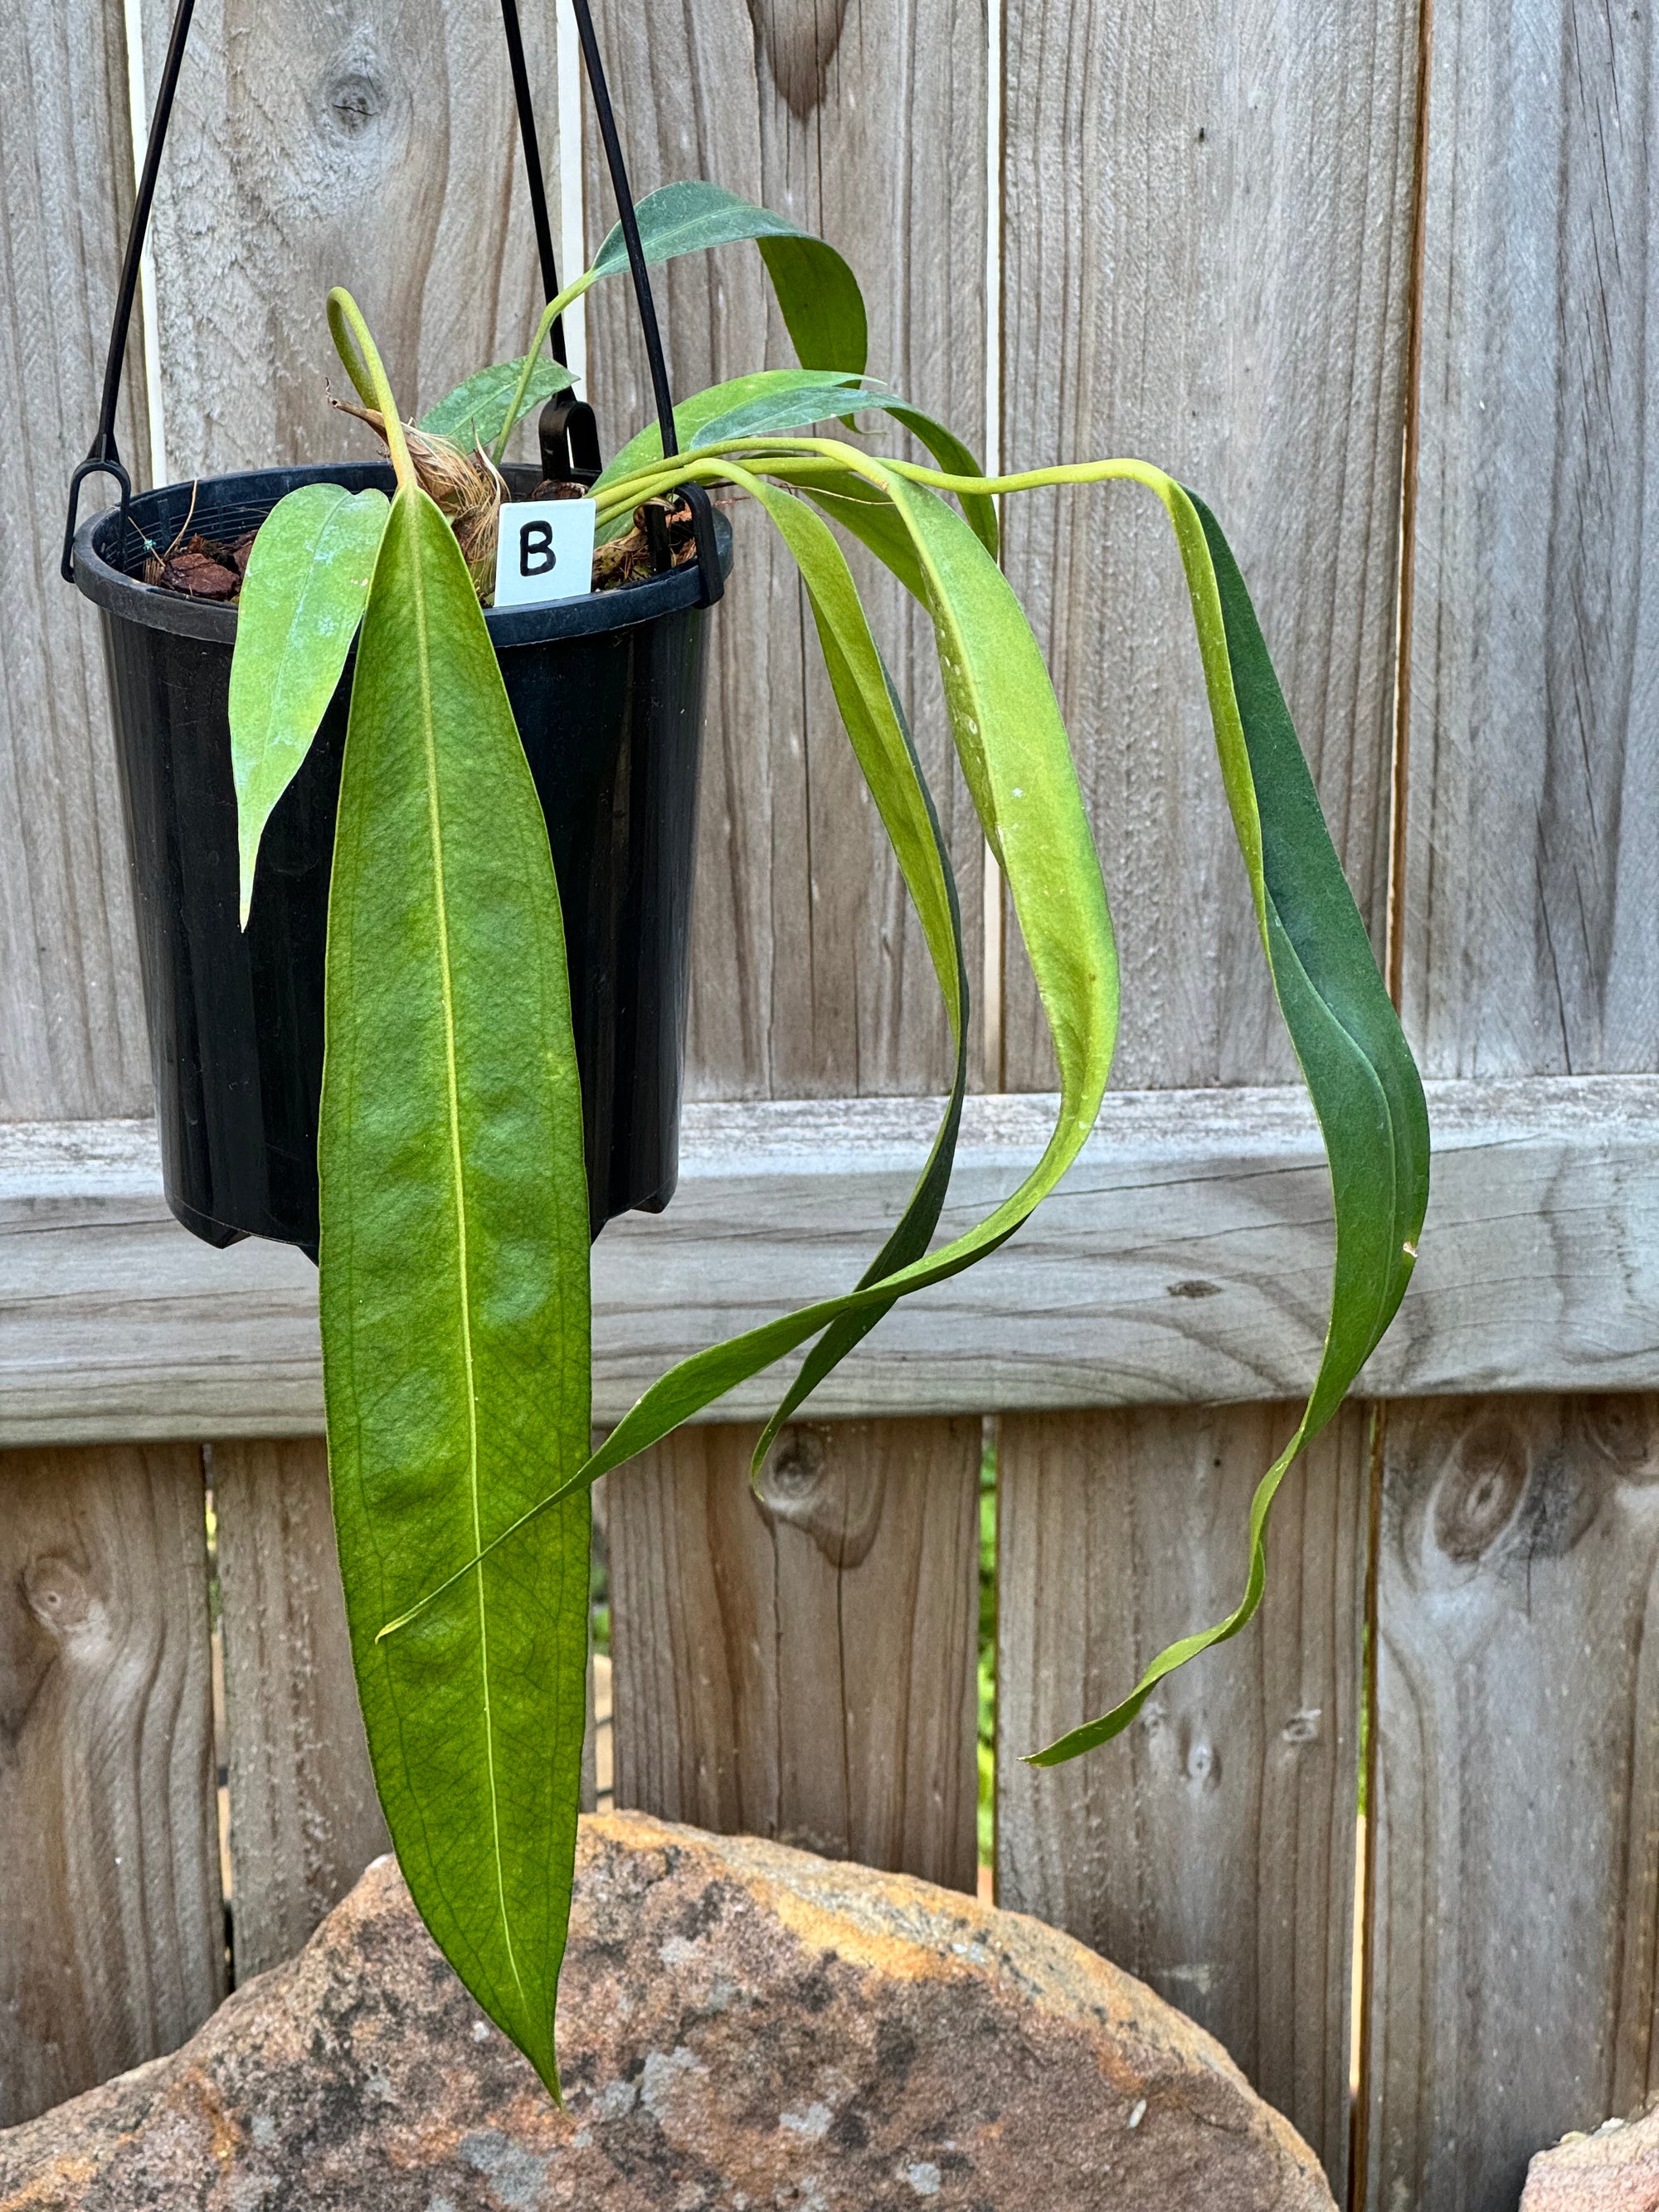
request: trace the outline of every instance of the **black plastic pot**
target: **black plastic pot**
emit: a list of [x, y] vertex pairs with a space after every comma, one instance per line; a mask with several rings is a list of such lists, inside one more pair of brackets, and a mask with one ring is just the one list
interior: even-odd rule
[[[86, 522], [74, 541], [75, 581], [101, 610], [132, 870], [167, 1202], [183, 1225], [216, 1246], [252, 1234], [317, 1250], [316, 1130], [323, 1059], [323, 990], [328, 885], [352, 666], [349, 663], [311, 752], [265, 828], [248, 930], [239, 927], [237, 828], [227, 706], [235, 611], [146, 586], [138, 577], [143, 540], [169, 545], [196, 498], [191, 530], [228, 540], [255, 526], [281, 496], [304, 482], [393, 488], [390, 469], [368, 465], [257, 471], [163, 489]], [[485, 617], [548, 823], [568, 934], [576, 1048], [581, 1074], [592, 1231], [628, 1208], [661, 1209], [676, 1185], [705, 638], [701, 576], [696, 564], [607, 593]], [[716, 520], [721, 570], [730, 568], [730, 527]], [[507, 470], [515, 495], [526, 496], [534, 471]]]

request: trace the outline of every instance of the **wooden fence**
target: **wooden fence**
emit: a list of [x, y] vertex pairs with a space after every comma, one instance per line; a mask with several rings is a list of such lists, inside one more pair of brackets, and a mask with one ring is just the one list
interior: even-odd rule
[[[1011, 513], [1006, 560], [1032, 610], [1073, 730], [1121, 931], [1127, 976], [1115, 1097], [1058, 1200], [1005, 1254], [894, 1316], [823, 1393], [753, 1502], [741, 1471], [759, 1392], [611, 1480], [608, 1501], [618, 1799], [708, 1824], [780, 1834], [970, 1886], [974, 1878], [977, 1495], [985, 1415], [994, 1415], [999, 1528], [996, 1882], [1000, 1897], [1096, 1942], [1212, 2028], [1371, 2212], [1513, 2212], [1528, 2152], [1567, 2129], [1634, 2107], [1654, 2069], [1659, 1924], [1659, 477], [1646, 313], [1659, 274], [1652, 10], [1581, 0], [608, 0], [600, 12], [638, 186], [701, 173], [824, 229], [865, 283], [874, 367], [1007, 463], [1142, 453], [1201, 489], [1226, 520], [1261, 607], [1345, 864], [1428, 1078], [1439, 1151], [1424, 1260], [1397, 1328], [1279, 1509], [1258, 1625], [1168, 1685], [1125, 1741], [1052, 1774], [1017, 1755], [1121, 1692], [1165, 1638], [1213, 1616], [1236, 1593], [1254, 1479], [1311, 1375], [1330, 1238], [1316, 1152], [1231, 858], [1173, 551], [1136, 494], [1030, 499]], [[56, 580], [69, 465], [85, 447], [132, 178], [134, 116], [167, 28], [160, 0], [32, 0], [0, 10], [0, 2118], [19, 2118], [175, 2043], [243, 1976], [294, 1948], [382, 1837], [355, 1715], [328, 1521], [313, 1275], [297, 1255], [245, 1244], [223, 1255], [167, 1219], [146, 1117], [147, 1053], [104, 692], [92, 624]], [[681, 1195], [662, 1221], [618, 1224], [597, 1250], [599, 1415], [611, 1419], [667, 1358], [716, 1332], [852, 1278], [920, 1158], [945, 1028], [807, 638], [799, 592], [763, 532], [739, 521], [711, 696]], [[145, 341], [134, 343], [122, 442], [173, 476], [331, 453], [349, 442], [326, 409], [321, 297], [348, 279], [407, 397], [520, 343], [536, 292], [508, 89], [489, 0], [201, 0], [155, 225]], [[980, 1095], [970, 1101], [953, 1215], [1006, 1187], [1032, 1155], [1051, 1079], [1034, 995], [994, 883], [989, 903], [919, 623], [890, 591], [873, 593], [959, 863], [979, 994]], [[751, 255], [680, 265], [665, 284], [682, 388], [787, 356]], [[527, 27], [564, 228], [598, 236], [606, 205], [591, 149], [578, 145], [568, 26], [533, 9]], [[589, 303], [592, 391], [611, 443], [644, 411], [626, 297]]]

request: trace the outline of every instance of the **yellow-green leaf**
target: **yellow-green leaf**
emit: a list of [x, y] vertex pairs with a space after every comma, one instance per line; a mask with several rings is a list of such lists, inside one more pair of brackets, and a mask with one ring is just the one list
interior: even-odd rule
[[257, 532], [240, 592], [228, 698], [233, 771], [238, 805], [240, 921], [248, 924], [259, 845], [269, 817], [308, 751], [342, 675], [364, 607], [389, 507], [385, 493], [371, 488], [354, 495], [338, 485], [319, 483], [299, 487], [279, 501]]
[[[588, 1213], [564, 939], [545, 825], [469, 574], [448, 524], [427, 495], [410, 486], [393, 500], [364, 619], [344, 756], [327, 937], [325, 1066], [319, 1138], [321, 1314], [331, 1474], [355, 1666], [375, 1778], [402, 1869], [426, 1923], [468, 1987], [556, 2091], [555, 1996], [568, 1912], [585, 1715], [588, 1528], [586, 1496], [568, 1497], [511, 1550], [466, 1565], [581, 1464], [589, 1440]], [[376, 1642], [380, 1623], [440, 1581], [448, 1587], [404, 1639]]]

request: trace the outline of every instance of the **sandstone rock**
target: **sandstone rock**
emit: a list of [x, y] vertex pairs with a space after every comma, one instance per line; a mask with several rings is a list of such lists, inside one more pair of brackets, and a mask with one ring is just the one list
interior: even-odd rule
[[1609, 2121], [1592, 2135], [1570, 2135], [1554, 2148], [1537, 2154], [1531, 2160], [1520, 2212], [1659, 2212], [1659, 2107], [1631, 2122]]
[[188, 2045], [0, 2136], [0, 2212], [1332, 2212], [1317, 2161], [1285, 2121], [1259, 2100], [1219, 2045], [1143, 1986], [1054, 1929], [927, 1884], [823, 1860], [797, 1850], [617, 1814], [584, 1820], [561, 2014], [565, 2113], [477, 2008], [424, 1934], [392, 1861], [380, 1860], [298, 1957], [240, 1989]]

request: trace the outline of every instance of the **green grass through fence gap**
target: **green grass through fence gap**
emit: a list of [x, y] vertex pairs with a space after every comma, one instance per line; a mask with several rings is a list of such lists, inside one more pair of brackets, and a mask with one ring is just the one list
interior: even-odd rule
[[994, 1748], [997, 1637], [997, 1427], [994, 1416], [984, 1421], [979, 1499], [979, 1540], [978, 1723], [977, 1741], [978, 1786], [978, 1863], [988, 1868], [994, 1864]]

